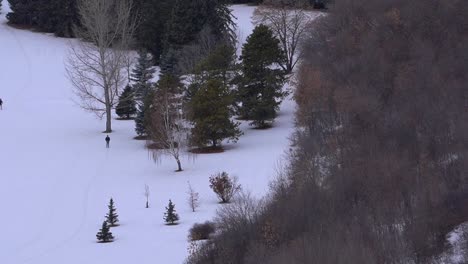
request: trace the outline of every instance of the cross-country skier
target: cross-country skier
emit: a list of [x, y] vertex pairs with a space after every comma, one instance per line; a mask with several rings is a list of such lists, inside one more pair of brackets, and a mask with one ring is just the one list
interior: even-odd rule
[[105, 139], [106, 143], [106, 148], [109, 148], [110, 138], [108, 134]]

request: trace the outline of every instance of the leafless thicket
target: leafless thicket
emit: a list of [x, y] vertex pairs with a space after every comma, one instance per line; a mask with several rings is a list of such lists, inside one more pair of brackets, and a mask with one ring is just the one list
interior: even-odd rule
[[78, 104], [84, 109], [94, 113], [100, 117], [106, 116], [106, 132], [112, 132], [111, 119], [111, 111], [117, 103], [119, 92], [128, 83], [128, 64], [129, 60], [128, 50], [135, 27], [135, 22], [131, 14], [132, 0], [119, 0], [115, 1], [105, 0], [79, 0], [78, 7], [82, 27], [75, 27], [76, 35], [80, 40], [72, 43], [66, 63], [67, 76], [72, 83], [74, 92], [79, 100]]
[[[360, 263], [430, 263], [444, 248], [446, 234], [456, 226], [468, 219], [468, 167], [468, 116], [467, 105], [468, 55], [466, 51], [468, 30], [468, 2], [460, 0], [409, 0], [337, 0], [329, 15], [321, 18], [307, 30], [310, 37], [305, 41], [303, 62], [300, 67], [296, 97], [298, 104], [296, 132], [290, 157], [290, 164], [282, 178], [276, 181], [267, 208], [252, 221], [235, 220], [245, 225], [235, 225], [224, 230], [205, 247], [201, 247], [189, 263], [219, 263], [226, 261], [233, 263]], [[236, 216], [219, 219], [217, 226], [227, 226]]]

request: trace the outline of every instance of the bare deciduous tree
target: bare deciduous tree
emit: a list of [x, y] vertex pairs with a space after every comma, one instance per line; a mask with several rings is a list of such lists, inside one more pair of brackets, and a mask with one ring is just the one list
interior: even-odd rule
[[180, 158], [182, 150], [187, 147], [188, 135], [188, 127], [184, 118], [184, 114], [182, 105], [183, 101], [181, 90], [181, 84], [177, 77], [168, 76], [162, 76], [159, 82], [152, 106], [150, 110], [150, 117], [148, 133], [150, 141], [155, 147], [151, 149], [153, 159], [156, 161], [160, 160], [162, 154], [170, 155], [174, 158], [177, 164], [177, 171], [183, 171]]
[[145, 190], [144, 195], [146, 199], [146, 208], [149, 208], [149, 203], [150, 189], [148, 185], [146, 183], [145, 185]]
[[299, 46], [305, 35], [306, 27], [313, 18], [313, 15], [305, 12], [301, 9], [288, 9], [286, 6], [274, 8], [270, 7], [262, 7], [258, 8], [255, 14], [255, 22], [258, 24], [265, 24], [272, 30], [280, 42], [280, 45], [284, 53], [285, 57], [284, 61], [280, 65], [287, 73], [291, 73], [301, 57]]
[[188, 196], [187, 201], [189, 205], [193, 212], [199, 207], [199, 193], [195, 191], [189, 181], [188, 183], [188, 189], [187, 194]]
[[75, 93], [79, 100], [78, 104], [84, 109], [94, 113], [100, 117], [106, 116], [106, 133], [112, 132], [111, 121], [111, 111], [116, 104], [120, 90], [126, 85], [128, 80], [127, 65], [129, 61], [128, 49], [135, 26], [135, 22], [131, 14], [132, 0], [111, 1], [107, 0], [79, 0], [78, 5], [81, 27], [75, 27], [76, 35], [81, 41], [72, 42], [66, 64], [67, 75], [72, 83]]

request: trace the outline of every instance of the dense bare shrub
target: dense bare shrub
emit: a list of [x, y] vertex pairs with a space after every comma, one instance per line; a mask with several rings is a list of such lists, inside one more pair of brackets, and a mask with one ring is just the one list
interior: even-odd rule
[[221, 203], [229, 203], [234, 196], [241, 190], [241, 186], [238, 182], [237, 177], [230, 177], [227, 172], [222, 172], [211, 176], [209, 179], [210, 183], [210, 188], [213, 190], [220, 200]]
[[215, 233], [215, 224], [212, 222], [207, 221], [207, 222], [199, 224], [194, 224], [192, 228], [189, 231], [189, 239], [190, 241], [203, 240], [209, 239], [211, 234]]
[[209, 240], [192, 252], [186, 263], [240, 263], [244, 254], [248, 249], [250, 245], [249, 241], [254, 239], [255, 229], [257, 228], [254, 224], [257, 220], [263, 209], [263, 205], [252, 197], [250, 193], [246, 192], [242, 192], [232, 203], [224, 205], [217, 213], [215, 220], [216, 228], [217, 233], [221, 233], [221, 235], [215, 235]]

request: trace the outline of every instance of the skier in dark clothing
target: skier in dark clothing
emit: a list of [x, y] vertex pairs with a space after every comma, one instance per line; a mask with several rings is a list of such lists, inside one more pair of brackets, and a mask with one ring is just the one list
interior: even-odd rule
[[3, 102], [1, 98], [0, 99], [0, 110], [2, 110], [2, 108]]
[[110, 138], [108, 134], [105, 139], [106, 143], [106, 148], [109, 148]]

